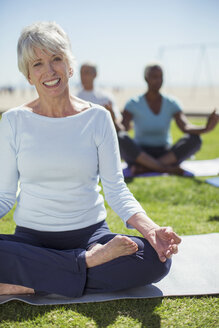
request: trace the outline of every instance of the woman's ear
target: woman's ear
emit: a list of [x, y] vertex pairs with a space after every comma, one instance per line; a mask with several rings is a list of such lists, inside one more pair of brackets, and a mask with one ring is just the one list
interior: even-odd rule
[[73, 75], [73, 70], [70, 66], [69, 73], [69, 77], [72, 77]]
[[30, 84], [33, 85], [33, 83], [31, 79], [29, 74], [28, 73], [28, 78], [27, 79]]

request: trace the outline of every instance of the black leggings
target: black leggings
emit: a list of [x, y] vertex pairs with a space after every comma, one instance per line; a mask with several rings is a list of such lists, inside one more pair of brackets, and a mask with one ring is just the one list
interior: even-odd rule
[[194, 154], [200, 149], [202, 142], [200, 136], [188, 134], [184, 136], [180, 139], [172, 146], [162, 146], [158, 147], [142, 145], [138, 145], [133, 139], [128, 136], [127, 132], [121, 131], [118, 134], [118, 138], [119, 142], [121, 157], [130, 165], [134, 164], [137, 158], [140, 154], [143, 151], [155, 158], [158, 158], [170, 152], [174, 153], [177, 159], [177, 164], [181, 164], [180, 163]]

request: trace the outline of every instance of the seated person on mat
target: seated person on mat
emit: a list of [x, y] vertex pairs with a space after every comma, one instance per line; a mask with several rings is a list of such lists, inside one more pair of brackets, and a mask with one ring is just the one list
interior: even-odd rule
[[[197, 152], [201, 146], [201, 139], [199, 135], [213, 130], [218, 122], [219, 117], [214, 110], [210, 115], [205, 126], [202, 127], [191, 124], [183, 113], [178, 103], [172, 99], [161, 94], [160, 91], [163, 81], [163, 72], [161, 67], [157, 64], [153, 64], [146, 67], [144, 76], [148, 86], [146, 93], [130, 100], [126, 103], [123, 115], [123, 123], [125, 130], [129, 130], [131, 126], [130, 124], [133, 119], [134, 123], [135, 139], [128, 145], [129, 137], [125, 134], [120, 133], [120, 148], [122, 152], [122, 156], [131, 168], [133, 174], [141, 173], [149, 171], [167, 172], [179, 174], [183, 173], [179, 166], [181, 162]], [[170, 124], [172, 119], [175, 119], [177, 125], [186, 135], [173, 145], [171, 145]]]
[[101, 105], [110, 111], [113, 119], [117, 121], [120, 118], [121, 121], [121, 116], [113, 98], [110, 94], [106, 93], [99, 89], [95, 88], [95, 87], [94, 83], [97, 76], [97, 66], [94, 64], [90, 62], [85, 62], [87, 63], [82, 64], [80, 70], [80, 74], [82, 87], [80, 91], [76, 94], [76, 96], [86, 101]]
[[[101, 105], [110, 111], [117, 133], [119, 143], [120, 153], [122, 158], [126, 158], [132, 155], [132, 149], [136, 147], [135, 141], [131, 139], [125, 131], [125, 128], [122, 124], [121, 119], [121, 115], [118, 110], [113, 99], [108, 95], [99, 90], [94, 87], [94, 82], [97, 76], [97, 66], [90, 62], [87, 62], [82, 65], [80, 69], [80, 73], [82, 88], [77, 94], [76, 96], [84, 100], [97, 104]], [[144, 153], [140, 157], [145, 163], [148, 166], [153, 168], [153, 170], [161, 172], [167, 172], [177, 174], [183, 171], [177, 167], [171, 166], [163, 165], [151, 157]]]
[[[18, 181], [20, 181], [20, 191], [14, 216], [16, 227], [15, 234], [0, 234], [0, 294], [42, 293], [53, 293], [71, 297], [79, 297], [85, 293], [110, 292], [157, 282], [169, 272], [172, 254], [176, 254], [181, 240], [171, 228], [159, 226], [150, 219], [126, 186], [122, 174], [117, 137], [110, 113], [100, 106], [82, 100], [69, 93], [69, 79], [74, 73], [74, 59], [71, 52], [70, 42], [65, 32], [55, 23], [42, 22], [26, 27], [22, 32], [18, 42], [18, 62], [19, 68], [31, 85], [34, 85], [38, 93], [38, 98], [27, 104], [5, 112], [0, 122], [0, 150], [2, 155], [0, 163], [0, 217], [4, 216], [15, 204]], [[142, 237], [123, 236], [110, 231], [105, 220], [107, 215], [99, 184], [101, 179], [106, 200], [128, 227], [133, 227], [141, 233]]]

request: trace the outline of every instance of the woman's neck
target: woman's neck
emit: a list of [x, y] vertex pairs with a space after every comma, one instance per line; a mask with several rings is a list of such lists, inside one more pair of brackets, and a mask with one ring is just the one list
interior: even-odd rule
[[41, 96], [37, 99], [28, 105], [32, 110], [35, 113], [43, 116], [52, 117], [56, 118], [69, 116], [77, 114], [82, 111], [90, 107], [89, 103], [86, 102], [81, 100], [80, 99], [70, 95], [67, 97], [55, 97], [53, 98], [49, 97], [49, 98]]
[[148, 90], [145, 94], [145, 96], [148, 100], [152, 101], [155, 100], [160, 99], [161, 95], [159, 91]]
[[149, 107], [154, 114], [158, 115], [160, 113], [162, 105], [162, 97], [158, 90], [158, 92], [149, 91], [145, 93], [145, 98]]

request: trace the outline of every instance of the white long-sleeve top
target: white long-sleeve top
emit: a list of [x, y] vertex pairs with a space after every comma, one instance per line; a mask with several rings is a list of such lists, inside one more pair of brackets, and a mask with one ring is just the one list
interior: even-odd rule
[[126, 222], [133, 214], [145, 211], [135, 199], [125, 184], [121, 168], [117, 136], [109, 112], [102, 107], [94, 106], [76, 115], [60, 118], [52, 118], [36, 114], [23, 107], [14, 108], [3, 114], [0, 123], [0, 217], [4, 216], [12, 207], [16, 200], [18, 181], [20, 182], [20, 190], [14, 215], [14, 219], [17, 225], [41, 231], [66, 231], [83, 228], [98, 223], [106, 218], [106, 211], [103, 197], [100, 193], [101, 188], [98, 184], [101, 178], [105, 199], [114, 211]]

